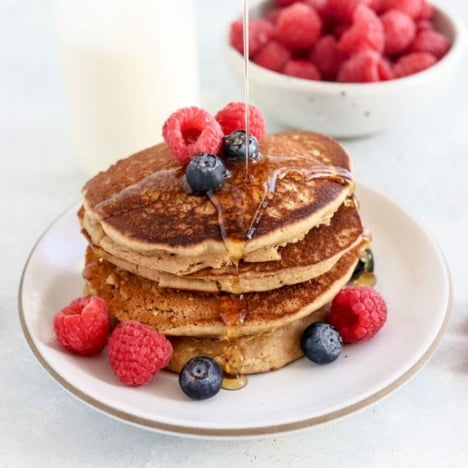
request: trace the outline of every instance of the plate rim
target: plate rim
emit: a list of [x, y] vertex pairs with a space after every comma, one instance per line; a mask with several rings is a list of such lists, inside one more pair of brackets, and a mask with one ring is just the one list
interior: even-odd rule
[[113, 418], [138, 427], [171, 435], [184, 437], [225, 439], [263, 437], [294, 432], [340, 419], [357, 412], [374, 404], [392, 393], [415, 376], [418, 372], [430, 359], [435, 352], [446, 332], [452, 316], [453, 294], [453, 286], [448, 263], [443, 251], [432, 233], [404, 208], [380, 191], [361, 181], [356, 181], [356, 188], [375, 193], [387, 202], [392, 204], [405, 213], [430, 239], [435, 245], [444, 265], [448, 290], [446, 300], [446, 309], [444, 313], [442, 323], [432, 341], [417, 361], [397, 378], [380, 389], [356, 402], [320, 415], [300, 420], [275, 424], [239, 428], [225, 427], [213, 428], [174, 424], [154, 420], [119, 409], [105, 403], [89, 395], [65, 379], [50, 365], [37, 346], [27, 325], [23, 303], [23, 289], [25, 277], [32, 258], [39, 244], [61, 218], [80, 202], [74, 203], [64, 210], [50, 222], [35, 242], [28, 255], [20, 277], [17, 303], [19, 319], [22, 331], [30, 350], [46, 372], [63, 388], [73, 396], [92, 408]]

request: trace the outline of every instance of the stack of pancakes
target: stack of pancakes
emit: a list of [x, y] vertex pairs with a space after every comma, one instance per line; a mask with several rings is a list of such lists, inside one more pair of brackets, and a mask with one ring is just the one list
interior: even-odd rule
[[230, 175], [220, 189], [206, 195], [192, 195], [186, 184], [183, 168], [163, 143], [121, 160], [89, 181], [83, 189], [83, 205], [79, 212], [82, 230], [88, 240], [84, 271], [87, 293], [100, 296], [106, 300], [113, 315], [119, 320], [137, 320], [155, 327], [172, 341], [174, 352], [169, 368], [178, 372], [188, 359], [199, 354], [214, 357], [226, 373], [235, 375], [263, 372], [281, 367], [301, 356], [300, 335], [307, 325], [324, 317], [326, 305], [348, 281], [367, 242], [354, 197], [350, 158], [341, 145], [326, 136], [310, 132], [286, 132], [266, 136], [261, 142], [258, 158], [247, 162], [226, 162]]

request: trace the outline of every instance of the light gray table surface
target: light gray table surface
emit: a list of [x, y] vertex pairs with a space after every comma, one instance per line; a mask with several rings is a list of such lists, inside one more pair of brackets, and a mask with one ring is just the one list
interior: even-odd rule
[[[396, 123], [393, 128], [369, 138], [345, 141], [345, 145], [353, 157], [356, 177], [385, 193], [425, 225], [438, 241], [448, 262], [453, 282], [453, 303], [452, 318], [445, 337], [429, 363], [409, 382], [376, 404], [344, 419], [296, 433], [250, 440], [200, 440], [159, 434], [118, 421], [85, 405], [63, 390], [41, 367], [28, 347], [21, 330], [17, 308], [18, 285], [25, 261], [37, 238], [60, 213], [79, 199], [81, 187], [88, 178], [72, 155], [67, 134], [67, 116], [57, 58], [53, 22], [53, 3], [45, 0], [3, 0], [0, 4], [0, 182], [1, 231], [0, 244], [2, 261], [0, 283], [0, 467], [102, 467], [109, 466], [174, 467], [310, 466], [325, 467], [468, 467], [468, 59], [466, 53], [458, 74], [444, 95], [408, 119]], [[221, 40], [227, 23], [240, 9], [240, 1], [196, 0], [200, 43], [200, 69], [206, 107], [242, 98], [242, 92], [229, 73], [222, 59]], [[448, 0], [443, 3], [468, 23], [468, 3], [462, 0]], [[270, 130], [281, 129], [279, 125], [271, 123]]]

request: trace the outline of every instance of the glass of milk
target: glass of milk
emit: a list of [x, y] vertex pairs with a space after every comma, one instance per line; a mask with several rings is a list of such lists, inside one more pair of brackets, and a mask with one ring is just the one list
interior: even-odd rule
[[169, 114], [181, 107], [199, 105], [199, 86], [197, 44], [193, 0], [56, 0], [58, 37], [60, 56], [63, 67], [65, 89], [70, 111], [70, 126], [73, 149], [86, 172], [90, 175], [104, 169], [117, 160], [162, 141], [162, 126]]

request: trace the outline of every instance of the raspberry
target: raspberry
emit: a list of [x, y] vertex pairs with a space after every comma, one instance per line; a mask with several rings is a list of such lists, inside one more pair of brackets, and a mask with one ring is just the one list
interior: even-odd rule
[[432, 54], [438, 59], [442, 58], [450, 48], [450, 42], [443, 34], [431, 29], [421, 29], [418, 33], [409, 47], [409, 52], [426, 52]]
[[223, 133], [219, 123], [215, 120], [213, 116], [203, 109], [196, 107], [186, 107], [178, 110], [172, 114], [166, 121], [163, 126], [163, 137], [171, 152], [174, 157], [184, 164], [189, 162], [192, 157], [200, 153], [204, 153], [217, 154], [221, 149]]
[[292, 4], [303, 0], [275, 0], [275, 4], [280, 7], [284, 7], [292, 5]]
[[53, 321], [53, 326], [56, 337], [59, 343], [67, 350], [80, 355], [93, 355], [99, 353], [105, 347], [110, 327], [110, 322], [107, 305], [102, 298], [94, 296], [88, 296], [75, 299], [68, 305], [55, 314]]
[[434, 12], [434, 8], [433, 7], [429, 2], [428, 0], [423, 0], [422, 5], [422, 7], [418, 17], [416, 18], [419, 20], [431, 20], [433, 16]]
[[384, 53], [389, 55], [396, 54], [403, 52], [415, 38], [416, 32], [416, 27], [412, 18], [405, 13], [395, 9], [386, 11], [381, 17], [381, 19], [384, 31], [385, 42], [384, 49]]
[[[274, 27], [269, 20], [259, 18], [249, 21], [249, 57], [251, 57], [273, 38], [274, 32]], [[242, 54], [244, 53], [243, 26], [242, 21], [235, 21], [231, 23], [230, 32], [230, 44]]]
[[322, 13], [324, 10], [328, 1], [329, 0], [302, 0], [303, 2], [304, 3], [314, 8], [318, 13]]
[[302, 3], [296, 3], [284, 9], [279, 15], [276, 26], [276, 37], [279, 41], [292, 50], [302, 50], [310, 48], [314, 44], [321, 34], [322, 24], [321, 18], [314, 8]]
[[381, 295], [374, 289], [368, 286], [350, 286], [342, 289], [335, 297], [332, 302], [330, 312], [328, 318], [328, 322], [338, 330], [342, 338], [344, 343], [354, 343], [360, 341], [367, 340], [374, 336], [383, 326], [387, 318], [387, 307], [385, 302]]
[[337, 77], [337, 82], [376, 82], [384, 79], [388, 79], [388, 71], [385, 66], [385, 62], [382, 62], [381, 56], [376, 52], [369, 50], [355, 54], [343, 63], [339, 70]]
[[309, 61], [301, 59], [297, 59], [295, 60], [291, 60], [287, 62], [283, 70], [283, 73], [289, 76], [305, 79], [314, 80], [320, 80], [321, 78], [320, 73], [316, 65]]
[[[220, 125], [225, 136], [228, 135], [237, 130], [245, 130], [245, 103], [241, 102], [230, 102], [223, 109], [219, 110], [215, 116], [215, 118]], [[259, 141], [266, 135], [266, 126], [264, 118], [260, 110], [256, 107], [252, 105], [249, 105], [249, 133], [255, 137]]]
[[381, 0], [380, 5], [380, 11], [383, 13], [387, 11], [392, 9], [396, 9], [401, 11], [407, 14], [414, 19], [418, 18], [422, 10], [423, 6], [423, 0]]
[[353, 20], [353, 15], [355, 10], [358, 6], [362, 4], [368, 6], [371, 4], [371, 0], [328, 0], [324, 8], [324, 12], [331, 18], [339, 22], [344, 23], [351, 23]]
[[330, 35], [326, 35], [321, 37], [316, 43], [309, 56], [310, 60], [315, 64], [325, 80], [334, 80], [342, 63], [345, 61], [348, 55], [338, 47], [338, 43], [334, 36]]
[[163, 368], [167, 366], [172, 356], [172, 346], [165, 336], [160, 333], [153, 328], [136, 321], [128, 321], [119, 323], [110, 336], [107, 349], [110, 365], [115, 375], [124, 383], [128, 385], [142, 385], [152, 380], [157, 373]]
[[353, 24], [348, 30], [344, 32], [339, 42], [339, 47], [343, 50], [351, 54], [368, 50], [373, 50], [378, 52], [382, 52], [384, 47], [384, 32], [382, 22], [373, 10], [364, 5], [358, 5], [353, 14]]
[[274, 71], [280, 71], [284, 67], [285, 63], [289, 60], [291, 56], [291, 52], [282, 44], [277, 41], [272, 40], [256, 54], [253, 57], [253, 62], [260, 66], [268, 69]]
[[403, 56], [394, 64], [393, 69], [396, 78], [407, 76], [421, 71], [426, 69], [435, 64], [437, 61], [436, 57], [429, 53], [423, 52], [413, 52]]
[[282, 10], [282, 8], [276, 8], [267, 13], [265, 18], [271, 23], [274, 25], [276, 25], [278, 18]]
[[390, 80], [395, 78], [391, 62], [387, 59], [385, 57], [381, 57], [381, 58], [378, 64], [378, 72], [380, 80], [381, 81], [385, 81]]

